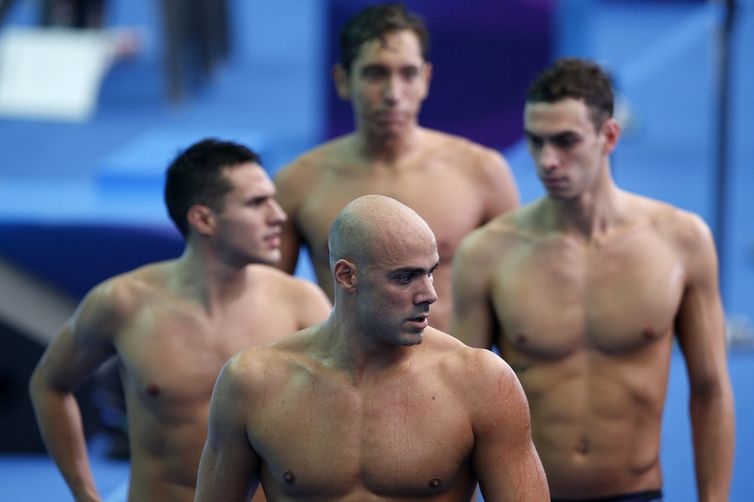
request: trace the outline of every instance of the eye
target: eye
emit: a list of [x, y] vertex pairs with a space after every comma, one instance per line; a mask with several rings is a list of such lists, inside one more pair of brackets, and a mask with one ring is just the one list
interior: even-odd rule
[[578, 144], [580, 138], [573, 136], [570, 135], [566, 136], [561, 136], [553, 138], [553, 143], [558, 147], [564, 149], [569, 149]]
[[399, 284], [407, 284], [411, 281], [413, 277], [413, 273], [401, 273], [396, 276], [395, 279]]
[[537, 149], [541, 148], [543, 144], [543, 140], [540, 138], [533, 136], [527, 136], [527, 140], [531, 148]]
[[254, 197], [248, 201], [247, 205], [251, 207], [256, 208], [260, 207], [266, 203], [268, 199], [268, 197]]
[[377, 66], [368, 66], [363, 68], [361, 72], [362, 77], [368, 80], [380, 80], [386, 76], [386, 72], [384, 68]]
[[419, 69], [413, 66], [411, 67], [403, 68], [401, 71], [401, 75], [403, 79], [407, 81], [411, 81], [417, 78], [419, 74]]

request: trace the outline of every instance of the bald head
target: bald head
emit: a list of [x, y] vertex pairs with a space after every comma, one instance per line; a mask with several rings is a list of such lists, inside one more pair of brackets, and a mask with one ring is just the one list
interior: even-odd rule
[[392, 198], [379, 195], [367, 195], [358, 198], [346, 205], [338, 214], [330, 230], [328, 242], [331, 270], [339, 259], [345, 259], [359, 266], [368, 266], [371, 262], [406, 252], [409, 246], [415, 246], [419, 241], [436, 247], [434, 235], [428, 225], [414, 210]]

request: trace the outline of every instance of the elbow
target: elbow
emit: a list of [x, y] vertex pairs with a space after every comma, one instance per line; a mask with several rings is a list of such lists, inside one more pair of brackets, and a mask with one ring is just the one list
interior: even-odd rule
[[721, 404], [727, 402], [732, 404], [733, 400], [732, 388], [729, 380], [726, 375], [718, 378], [712, 378], [697, 382], [692, 383], [690, 393], [692, 402], [706, 403], [717, 403]]
[[29, 381], [28, 388], [29, 393], [32, 403], [37, 403], [41, 398], [44, 393], [45, 387], [44, 379], [40, 372], [38, 366], [33, 372]]

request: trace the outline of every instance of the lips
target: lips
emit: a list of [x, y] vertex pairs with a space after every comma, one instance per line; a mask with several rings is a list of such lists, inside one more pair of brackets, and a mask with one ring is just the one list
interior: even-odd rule
[[429, 313], [425, 313], [407, 319], [412, 324], [421, 329], [428, 327], [428, 319]]
[[281, 243], [281, 233], [274, 233], [264, 237], [264, 241], [274, 247], [279, 247]]
[[542, 180], [545, 185], [550, 188], [563, 188], [567, 186], [569, 182], [567, 178], [543, 178]]

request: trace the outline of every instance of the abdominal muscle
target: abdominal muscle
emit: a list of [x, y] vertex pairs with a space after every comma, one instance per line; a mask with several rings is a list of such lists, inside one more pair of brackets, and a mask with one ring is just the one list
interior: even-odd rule
[[150, 501], [189, 501], [193, 500], [199, 462], [206, 437], [207, 429], [206, 411], [202, 411], [199, 417], [189, 421], [160, 426], [153, 423], [131, 424], [130, 432], [133, 436], [131, 443], [131, 475], [129, 500]]
[[[661, 380], [650, 383], [632, 364], [598, 357], [585, 366], [569, 364], [565, 362], [541, 363], [542, 368], [533, 365], [519, 376], [528, 396], [531, 410], [533, 438], [544, 467], [553, 497], [596, 497], [661, 488], [661, 476], [659, 458], [659, 446], [661, 415], [665, 394], [665, 383]], [[563, 365], [563, 372], [553, 368]], [[589, 368], [583, 372], [573, 368]]]

